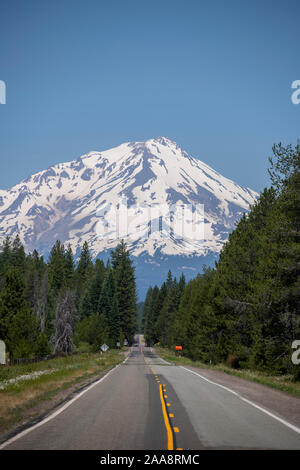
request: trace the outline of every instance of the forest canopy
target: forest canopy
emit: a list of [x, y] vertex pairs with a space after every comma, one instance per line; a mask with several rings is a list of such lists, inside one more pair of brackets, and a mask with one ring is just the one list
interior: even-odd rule
[[111, 254], [111, 259], [106, 264], [101, 260], [92, 261], [87, 242], [83, 244], [77, 264], [70, 246], [66, 247], [58, 241], [52, 246], [48, 262], [35, 250], [26, 256], [18, 234], [13, 241], [8, 236], [4, 241], [0, 255], [0, 338], [5, 341], [10, 358], [28, 358], [36, 356], [44, 356], [50, 354], [68, 354], [82, 348], [89, 351], [99, 351], [102, 344], [107, 343], [111, 348], [115, 348], [119, 342], [122, 347], [125, 339], [131, 345], [137, 326], [136, 284], [133, 264], [126, 246], [123, 240]]

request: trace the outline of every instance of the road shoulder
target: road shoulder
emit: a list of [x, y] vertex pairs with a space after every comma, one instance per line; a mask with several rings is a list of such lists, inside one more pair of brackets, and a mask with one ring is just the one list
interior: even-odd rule
[[[26, 403], [20, 411], [20, 419], [3, 429], [0, 428], [0, 443], [4, 442], [8, 439], [16, 435], [46, 418], [49, 415], [66, 403], [68, 402], [85, 389], [106, 375], [116, 365], [112, 364], [100, 371], [94, 373], [87, 377], [66, 380], [63, 384], [43, 399], [38, 399], [33, 406], [26, 406]], [[131, 350], [129, 349], [121, 352], [123, 353], [119, 361], [126, 360]]]
[[228, 374], [218, 370], [201, 368], [185, 365], [185, 368], [195, 372], [212, 381], [223, 386], [227, 387], [251, 401], [259, 405], [276, 414], [295, 425], [300, 427], [300, 399], [292, 396], [285, 393], [269, 387]]

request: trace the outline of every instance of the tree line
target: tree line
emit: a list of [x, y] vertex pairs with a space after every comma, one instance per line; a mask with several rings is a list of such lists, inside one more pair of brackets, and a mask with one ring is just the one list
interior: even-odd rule
[[12, 240], [8, 237], [4, 240], [0, 255], [0, 339], [4, 340], [11, 359], [12, 358], [43, 356], [50, 354], [67, 354], [76, 350], [99, 351], [101, 345], [105, 343], [112, 348], [116, 348], [118, 341], [122, 347], [125, 340], [131, 345], [137, 326], [136, 286], [134, 268], [125, 243], [123, 241], [112, 251], [106, 264], [100, 259], [92, 260], [87, 242], [84, 242], [77, 262], [75, 262], [71, 247], [66, 247], [58, 240], [51, 249], [48, 261], [35, 250], [27, 256], [18, 235]]
[[290, 145], [285, 147], [281, 144], [274, 145], [269, 171], [272, 186], [262, 192], [248, 214], [244, 214], [222, 249], [220, 256], [213, 269], [204, 267], [203, 273], [184, 285], [184, 278], [178, 284], [169, 271], [167, 281], [159, 288], [155, 286], [149, 289], [145, 300], [142, 323], [146, 339], [149, 344], [160, 343], [167, 347], [182, 346], [184, 353], [192, 359], [214, 364], [227, 361], [233, 367], [251, 368], [280, 374], [287, 373], [293, 374], [295, 379], [300, 380], [300, 366], [295, 365], [291, 360], [293, 340], [300, 340], [300, 147], [299, 143], [294, 147]]

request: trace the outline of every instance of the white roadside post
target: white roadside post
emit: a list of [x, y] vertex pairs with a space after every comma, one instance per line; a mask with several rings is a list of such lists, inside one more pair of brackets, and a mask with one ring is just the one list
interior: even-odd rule
[[5, 342], [1, 340], [0, 341], [0, 364], [5, 365], [6, 363], [6, 353]]

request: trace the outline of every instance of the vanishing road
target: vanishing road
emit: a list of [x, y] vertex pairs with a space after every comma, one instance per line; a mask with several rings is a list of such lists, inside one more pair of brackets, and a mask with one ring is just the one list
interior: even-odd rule
[[46, 418], [42, 421], [5, 442], [0, 448], [8, 449], [45, 449], [132, 450], [155, 450], [180, 449], [187, 450], [222, 449], [300, 449], [300, 429], [269, 410], [267, 410], [229, 389], [219, 385], [188, 369], [171, 365], [160, 358], [149, 348], [145, 347], [141, 335], [125, 361]]

